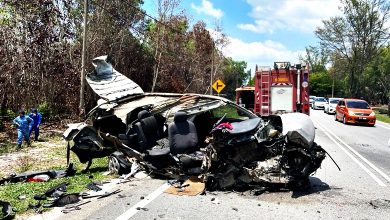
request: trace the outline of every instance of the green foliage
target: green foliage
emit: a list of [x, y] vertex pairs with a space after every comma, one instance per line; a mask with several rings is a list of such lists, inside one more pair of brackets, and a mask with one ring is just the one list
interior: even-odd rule
[[13, 119], [14, 118], [18, 116], [18, 114], [10, 109], [7, 109], [6, 112], [5, 116]]
[[386, 114], [381, 114], [379, 110], [373, 110], [375, 111], [377, 120], [388, 123], [390, 123], [390, 117]]
[[232, 57], [227, 57], [224, 61], [222, 69], [223, 73], [223, 82], [224, 82], [226, 86], [222, 92], [228, 96], [226, 97], [233, 100], [235, 96], [235, 89], [246, 83], [249, 80], [250, 76], [250, 72], [245, 71], [247, 64], [245, 61], [236, 61], [231, 58]]
[[367, 99], [373, 100], [377, 100], [383, 104], [387, 104], [388, 98], [390, 95], [390, 46], [382, 49], [378, 58], [373, 60], [365, 69], [363, 73], [365, 89], [365, 95]]
[[50, 118], [52, 111], [52, 110], [48, 102], [44, 101], [46, 102], [41, 103], [37, 108], [40, 113], [41, 113], [43, 119], [44, 118]]
[[12, 16], [12, 8], [8, 6], [4, 6], [3, 3], [0, 3], [0, 25], [2, 25], [7, 26], [11, 24]]
[[337, 97], [344, 97], [343, 82], [333, 78], [333, 76], [327, 71], [321, 71], [323, 72], [319, 72], [311, 73], [309, 81], [310, 89], [310, 94], [313, 95], [327, 97], [331, 96], [332, 92], [332, 88], [333, 80], [334, 80], [334, 96]]

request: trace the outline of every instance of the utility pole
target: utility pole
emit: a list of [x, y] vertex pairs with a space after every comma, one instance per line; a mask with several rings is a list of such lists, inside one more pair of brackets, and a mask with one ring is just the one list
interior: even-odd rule
[[212, 52], [211, 63], [211, 67], [210, 82], [210, 95], [213, 95], [213, 87], [212, 89], [213, 79], [214, 59], [214, 42], [212, 42]]
[[332, 75], [332, 81], [333, 79], [332, 84], [332, 99], [334, 96], [334, 72]]
[[86, 45], [87, 25], [87, 18], [88, 4], [88, 0], [84, 0], [84, 16], [83, 21], [84, 19], [83, 36], [82, 55], [82, 61], [80, 83], [80, 93], [79, 112], [79, 117], [82, 118], [85, 116], [85, 95], [84, 97], [85, 89], [85, 63]]

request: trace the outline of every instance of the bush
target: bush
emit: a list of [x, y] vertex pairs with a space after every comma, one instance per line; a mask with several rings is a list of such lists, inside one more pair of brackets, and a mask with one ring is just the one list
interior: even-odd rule
[[0, 131], [3, 131], [5, 128], [4, 122], [6, 121], [10, 121], [14, 119], [16, 116], [17, 118], [17, 113], [16, 113], [9, 109], [1, 109], [0, 112], [1, 113], [0, 118]]
[[41, 103], [37, 108], [40, 113], [41, 113], [43, 119], [44, 118], [50, 118], [52, 111], [51, 107], [48, 102], [44, 101], [46, 102]]

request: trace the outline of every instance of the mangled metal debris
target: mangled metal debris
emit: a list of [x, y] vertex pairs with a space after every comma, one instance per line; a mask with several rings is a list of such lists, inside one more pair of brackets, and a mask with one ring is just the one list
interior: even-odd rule
[[94, 60], [96, 67], [95, 73], [89, 75], [88, 81], [93, 90], [104, 99], [89, 113], [89, 122], [71, 126], [64, 134], [65, 139], [74, 143], [71, 149], [78, 157], [82, 163], [91, 163], [93, 158], [106, 156], [110, 156], [110, 171], [121, 174], [137, 170], [141, 167], [148, 172], [177, 179], [190, 176], [198, 176], [205, 183], [208, 190], [242, 187], [260, 187], [278, 184], [288, 187], [300, 186], [308, 182], [308, 177], [319, 168], [325, 156], [326, 152], [314, 142], [315, 132], [314, 125], [308, 116], [298, 113], [275, 116], [265, 120], [224, 98], [206, 95], [190, 94], [145, 93], [132, 81], [124, 80], [122, 85], [118, 77], [123, 78], [102, 56]]
[[19, 174], [12, 174], [7, 177], [1, 179], [0, 181], [0, 185], [8, 183], [25, 182], [45, 182], [49, 180], [49, 179], [53, 179], [71, 176], [75, 175], [76, 171], [73, 165], [73, 163], [70, 163], [67, 168], [67, 169], [63, 170], [59, 170], [37, 171], [32, 171]]

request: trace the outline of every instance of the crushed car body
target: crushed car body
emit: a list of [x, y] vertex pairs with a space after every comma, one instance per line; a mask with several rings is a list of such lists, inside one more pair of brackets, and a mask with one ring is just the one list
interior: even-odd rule
[[186, 176], [197, 176], [205, 182], [207, 190], [241, 187], [279, 185], [295, 187], [307, 183], [309, 176], [319, 168], [326, 154], [325, 150], [314, 142], [315, 130], [313, 123], [308, 116], [300, 113], [294, 113], [270, 117], [265, 120], [227, 99], [215, 96], [195, 94], [145, 93], [138, 85], [112, 68], [104, 56], [94, 59], [95, 71], [87, 76], [87, 81], [94, 91], [102, 98], [96, 107], [89, 112], [87, 122], [71, 125], [64, 134], [64, 139], [74, 144], [70, 149], [76, 154], [82, 163], [91, 163], [93, 158], [109, 156], [109, 170], [119, 174], [130, 173], [133, 167], [140, 167], [155, 174], [175, 178]]

